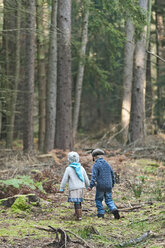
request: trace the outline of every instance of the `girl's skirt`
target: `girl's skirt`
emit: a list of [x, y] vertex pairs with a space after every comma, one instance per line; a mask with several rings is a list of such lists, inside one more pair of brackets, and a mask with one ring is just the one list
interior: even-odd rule
[[70, 202], [79, 203], [83, 201], [83, 197], [84, 189], [82, 188], [80, 189], [71, 190], [69, 191], [68, 202]]

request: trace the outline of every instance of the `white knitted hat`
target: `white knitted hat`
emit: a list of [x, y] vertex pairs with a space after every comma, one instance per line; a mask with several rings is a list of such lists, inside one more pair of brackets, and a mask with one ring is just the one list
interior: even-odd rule
[[77, 162], [78, 164], [79, 160], [79, 156], [77, 152], [71, 151], [73, 152], [69, 152], [68, 155], [68, 161], [71, 163]]

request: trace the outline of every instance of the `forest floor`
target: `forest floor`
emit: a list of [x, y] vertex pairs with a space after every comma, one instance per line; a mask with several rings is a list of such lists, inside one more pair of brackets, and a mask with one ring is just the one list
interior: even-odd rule
[[[113, 199], [119, 209], [121, 218], [117, 221], [105, 206], [106, 213], [104, 219], [97, 218], [97, 213], [95, 205], [95, 189], [89, 192], [85, 190], [85, 195], [83, 205], [83, 214], [82, 221], [76, 221], [74, 215], [74, 209], [72, 204], [67, 202], [67, 188], [63, 194], [57, 193], [61, 179], [67, 165], [67, 155], [68, 151], [54, 150], [48, 154], [37, 154], [25, 155], [17, 149], [13, 150], [0, 149], [0, 248], [32, 248], [65, 247], [69, 248], [73, 247], [77, 248], [86, 247], [103, 247], [107, 248], [114, 247], [165, 248], [165, 136], [149, 138], [144, 147], [121, 147], [113, 146], [104, 148], [106, 154], [105, 158], [111, 165], [115, 173], [117, 181], [113, 190]], [[82, 148], [84, 142], [80, 142], [81, 146], [77, 145], [76, 150], [80, 156], [80, 161], [86, 170], [90, 179], [93, 163], [90, 152], [91, 143]], [[16, 195], [26, 195], [33, 193], [37, 198], [37, 202], [26, 202], [26, 206], [15, 204], [15, 209], [12, 205], [9, 207], [3, 206], [2, 199], [6, 198], [9, 199]], [[97, 147], [101, 147], [101, 144], [97, 144]], [[17, 198], [21, 200], [21, 196]]]

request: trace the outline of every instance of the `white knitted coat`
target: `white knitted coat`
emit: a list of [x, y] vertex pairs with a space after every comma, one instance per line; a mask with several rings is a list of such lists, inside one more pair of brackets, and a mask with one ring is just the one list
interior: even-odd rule
[[81, 165], [82, 174], [84, 178], [84, 182], [81, 181], [77, 175], [74, 168], [70, 167], [67, 167], [64, 174], [60, 187], [60, 189], [64, 189], [66, 184], [68, 183], [68, 189], [71, 190], [79, 189], [83, 188], [87, 187], [85, 188], [89, 187], [90, 183], [86, 172], [84, 168]]

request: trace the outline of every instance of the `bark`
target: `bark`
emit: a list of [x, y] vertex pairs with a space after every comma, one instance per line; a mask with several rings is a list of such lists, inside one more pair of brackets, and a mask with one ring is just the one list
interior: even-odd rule
[[59, 0], [58, 4], [58, 29], [60, 30], [58, 40], [58, 73], [57, 80], [58, 84], [57, 85], [58, 89], [57, 104], [57, 109], [56, 140], [56, 147], [62, 149], [71, 149], [72, 145], [72, 101], [71, 97], [72, 95], [71, 72], [71, 0]]
[[[2, 66], [0, 66], [0, 75], [1, 73], [0, 80], [0, 90], [1, 88], [0, 97], [0, 136], [1, 138], [2, 126], [2, 118], [3, 106], [2, 108], [3, 104], [3, 99], [2, 101], [3, 97], [2, 91], [3, 85], [2, 86], [3, 75], [2, 77], [3, 73]], [[1, 35], [0, 42], [0, 47], [2, 50], [2, 37]], [[3, 5], [3, 1], [1, 0], [0, 3], [0, 7], [4, 6]], [[2, 33], [3, 27], [3, 26], [1, 26], [0, 30]]]
[[[165, 68], [165, 63], [157, 57], [157, 99], [156, 112], [156, 116], [157, 122], [159, 127], [163, 128], [165, 125], [164, 118], [165, 120], [165, 105], [163, 100], [165, 93], [164, 79], [165, 73], [164, 74]], [[163, 9], [164, 2], [161, 0], [156, 0], [156, 7], [157, 5], [156, 14], [156, 43], [157, 55], [163, 59], [165, 59], [165, 48], [164, 44], [165, 40], [165, 19]]]
[[[151, 67], [151, 54], [149, 53], [147, 53], [147, 58], [146, 75], [146, 99], [145, 103], [146, 102], [145, 106], [146, 110], [145, 109], [146, 115], [146, 117], [149, 118], [150, 122], [152, 121], [153, 113], [153, 95], [152, 84]], [[149, 51], [150, 49], [150, 42], [149, 44]]]
[[6, 142], [6, 147], [11, 147], [11, 145], [9, 139], [8, 140], [9, 133], [13, 127], [11, 125], [11, 102], [14, 83], [15, 65], [15, 31], [16, 23], [15, 12], [16, 6], [15, 1], [11, 1], [11, 0], [7, 1], [5, 0], [4, 2], [3, 31], [4, 29], [3, 35], [3, 39], [2, 56], [5, 62], [4, 63], [2, 67], [3, 73], [2, 83], [4, 91], [4, 92], [3, 96], [5, 100], [3, 106], [3, 111], [5, 118], [5, 123], [3, 123], [3, 130], [5, 130]]
[[45, 134], [46, 122], [46, 78], [45, 59], [45, 44], [44, 25], [44, 12], [43, 8], [44, 4], [43, 0], [37, 0], [37, 19], [36, 17], [37, 25], [37, 54], [38, 70], [37, 74], [38, 80], [38, 91], [39, 111], [39, 128], [38, 143], [38, 147], [40, 151], [43, 151], [44, 147]]
[[20, 69], [20, 32], [21, 16], [21, 12], [20, 14], [21, 8], [21, 0], [17, 2], [17, 8], [16, 27], [16, 42], [15, 61], [15, 79], [13, 83], [13, 86], [11, 94], [10, 105], [10, 112], [8, 118], [7, 134], [6, 141], [6, 145], [9, 149], [10, 146], [12, 148], [13, 143], [14, 127], [15, 116], [17, 97], [17, 93], [19, 81]]
[[[146, 78], [146, 90], [145, 103], [146, 101], [145, 108], [146, 116], [149, 120], [151, 123], [152, 119], [152, 114], [153, 106], [152, 108], [153, 103], [152, 99], [153, 95], [152, 88], [152, 84], [151, 67], [151, 55], [149, 52], [147, 55]], [[151, 20], [152, 10], [152, 0], [148, 0], [148, 12], [147, 29], [147, 35], [146, 40], [147, 38], [146, 50], [149, 51], [151, 50], [150, 35]]]
[[76, 84], [75, 101], [74, 107], [73, 124], [73, 139], [75, 140], [78, 124], [80, 108], [81, 97], [83, 80], [84, 74], [84, 58], [86, 53], [86, 49], [88, 34], [88, 24], [89, 12], [89, 8], [88, 5], [86, 10], [85, 10], [83, 23], [82, 36], [82, 40], [80, 52], [80, 59], [78, 68]]
[[132, 90], [133, 70], [133, 62], [134, 46], [135, 48], [134, 41], [134, 26], [130, 19], [126, 23], [125, 30], [126, 28], [126, 40], [124, 52], [124, 61], [123, 80], [123, 93], [122, 106], [121, 117], [121, 121], [123, 132], [123, 141], [124, 145], [127, 141], [128, 137], [128, 129], [130, 121], [131, 101]]
[[[145, 26], [144, 30], [141, 35], [140, 39], [137, 41], [135, 49], [134, 75], [133, 87], [132, 98], [131, 115], [130, 130], [130, 142], [137, 142], [142, 143], [144, 138], [144, 127], [145, 107], [145, 91], [146, 71], [146, 28]], [[142, 11], [147, 11], [148, 1], [149, 0], [141, 0], [139, 1]]]
[[47, 91], [46, 112], [46, 130], [45, 143], [45, 147], [44, 149], [46, 153], [54, 148], [55, 138], [55, 132], [56, 112], [56, 106], [57, 76], [57, 26], [57, 1], [53, 0], [52, 5], [51, 27], [50, 31], [50, 35], [49, 56], [49, 63], [48, 74]]
[[27, 4], [26, 25], [27, 30], [26, 33], [26, 63], [25, 80], [25, 84], [24, 93], [25, 91], [24, 100], [24, 121], [23, 140], [23, 147], [25, 152], [29, 152], [32, 151], [33, 147], [33, 112], [34, 92], [34, 70], [35, 66], [34, 62], [35, 56], [35, 0], [29, 0], [25, 3]]

